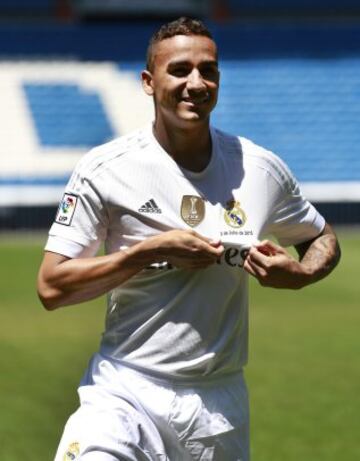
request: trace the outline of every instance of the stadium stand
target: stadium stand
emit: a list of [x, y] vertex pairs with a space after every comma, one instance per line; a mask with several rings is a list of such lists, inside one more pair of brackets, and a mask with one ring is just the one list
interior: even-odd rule
[[329, 13], [334, 14], [338, 12], [347, 13], [360, 10], [359, 2], [356, 0], [344, 0], [340, 2], [337, 0], [275, 0], [223, 0], [223, 1], [233, 13], [256, 12], [259, 14], [277, 14], [284, 13], [291, 14], [305, 12], [313, 16], [319, 12], [323, 15]]
[[274, 11], [282, 10], [295, 11], [303, 10], [312, 11], [320, 9], [325, 12], [329, 8], [341, 9], [342, 12], [359, 6], [358, 1], [356, 0], [343, 0], [340, 2], [337, 0], [293, 0], [290, 2], [287, 0], [270, 0], [272, 1], [264, 0], [226, 0], [233, 8], [249, 8], [256, 9], [259, 11], [264, 11], [271, 9]]
[[75, 14], [80, 18], [85, 19], [103, 19], [112, 20], [120, 18], [159, 18], [168, 19], [174, 16], [184, 15], [197, 17], [205, 15], [209, 10], [211, 2], [208, 0], [170, 0], [154, 0], [150, 1], [146, 0], [109, 0], [105, 2], [97, 0], [75, 0], [73, 4]]
[[259, 143], [280, 153], [293, 169], [301, 182], [314, 181], [360, 181], [360, 158], [355, 147], [360, 145], [360, 132], [358, 128], [360, 121], [360, 58], [328, 60], [304, 60], [280, 59], [275, 61], [261, 60], [242, 62], [225, 61], [222, 66], [222, 92], [219, 105], [215, 114], [215, 124], [234, 133], [244, 133]]
[[86, 147], [90, 148], [114, 137], [114, 133], [109, 120], [103, 106], [102, 101], [97, 93], [88, 91], [82, 91], [77, 84], [56, 84], [24, 83], [23, 87], [29, 104], [41, 145], [48, 146]]
[[236, 20], [241, 20], [244, 22], [251, 20], [264, 21], [273, 21], [277, 22], [282, 21], [298, 21], [319, 19], [323, 22], [330, 19], [337, 21], [341, 18], [346, 20], [356, 17], [360, 17], [360, 3], [356, 0], [345, 0], [341, 2], [337, 0], [236, 0], [213, 0], [212, 5], [213, 17], [219, 21], [226, 22], [230, 22]]
[[55, 14], [58, 3], [57, 0], [0, 0], [0, 14], [2, 15], [19, 16], [24, 17], [25, 15], [36, 16], [50, 16]]
[[[76, 162], [85, 151], [112, 138], [130, 130], [138, 123], [142, 124], [150, 118], [152, 112], [151, 101], [144, 97], [140, 86], [134, 77], [128, 72], [119, 72], [117, 65], [110, 63], [88, 63], [72, 61], [1, 61], [0, 66], [0, 112], [2, 116], [0, 148], [4, 155], [0, 156], [0, 206], [35, 205], [55, 204], [61, 196], [61, 192]], [[133, 104], [137, 110], [128, 110]]]
[[26, 0], [1, 0], [0, 5], [0, 11], [9, 10], [28, 11], [29, 9], [36, 10], [49, 10], [53, 9], [56, 3], [56, 0], [30, 0], [32, 1]]
[[[3, 24], [0, 28], [0, 39], [3, 45], [0, 58], [0, 115], [2, 119], [0, 149], [7, 154], [0, 157], [0, 228], [48, 226], [66, 180], [79, 157], [89, 148], [130, 130], [152, 118], [151, 101], [142, 94], [138, 74], [143, 65], [147, 39], [158, 26], [158, 22], [130, 23], [121, 22], [114, 24]], [[354, 21], [332, 23], [317, 21], [309, 23], [254, 23], [241, 21], [224, 25], [217, 23], [210, 24], [220, 48], [222, 85], [218, 106], [214, 114], [213, 123], [223, 129], [247, 137], [276, 152], [287, 161], [301, 182], [304, 190], [331, 222], [360, 223], [360, 160], [358, 155], [360, 114], [360, 26]], [[130, 44], [129, 37], [137, 37]]]

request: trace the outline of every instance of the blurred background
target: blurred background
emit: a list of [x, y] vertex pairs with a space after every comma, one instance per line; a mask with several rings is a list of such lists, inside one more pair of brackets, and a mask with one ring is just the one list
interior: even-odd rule
[[213, 123], [224, 130], [247, 137], [277, 153], [286, 160], [302, 184], [304, 192], [333, 223], [358, 223], [360, 219], [360, 157], [358, 153], [360, 133], [360, 3], [356, 0], [212, 0], [106, 0], [0, 0], [0, 225], [1, 229], [48, 228], [65, 184], [76, 161], [89, 148], [136, 128], [152, 118], [151, 100], [143, 95], [139, 80], [149, 37], [162, 22], [185, 14], [205, 19], [219, 44], [222, 84], [219, 103], [213, 117]]
[[0, 285], [1, 313], [0, 332], [0, 461], [51, 460], [66, 418], [77, 406], [76, 387], [90, 355], [96, 349], [103, 323], [105, 299], [50, 314], [42, 310], [36, 297], [35, 281], [45, 239], [67, 180], [77, 160], [92, 147], [135, 129], [152, 119], [152, 101], [143, 94], [139, 79], [149, 38], [163, 22], [185, 15], [203, 19], [214, 35], [220, 50], [221, 88], [219, 102], [212, 119], [213, 124], [233, 134], [245, 136], [277, 153], [286, 161], [300, 181], [303, 192], [338, 230], [343, 249], [343, 260], [338, 270], [322, 283], [298, 293], [261, 289], [252, 281], [250, 365], [248, 371], [253, 411], [253, 461], [346, 460], [360, 459], [358, 439], [360, 406], [358, 391], [360, 383], [358, 331], [360, 296], [358, 284], [360, 248], [360, 155], [360, 0], [0, 0]]

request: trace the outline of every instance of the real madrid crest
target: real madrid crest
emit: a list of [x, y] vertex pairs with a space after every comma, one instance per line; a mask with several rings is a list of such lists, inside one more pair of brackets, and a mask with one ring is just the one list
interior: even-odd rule
[[182, 197], [181, 210], [181, 216], [185, 223], [192, 227], [195, 227], [201, 223], [205, 216], [205, 203], [203, 199], [199, 196], [190, 195], [186, 195]]
[[80, 453], [80, 446], [78, 442], [74, 442], [70, 444], [64, 455], [63, 460], [64, 461], [75, 461]]
[[227, 204], [224, 214], [224, 219], [226, 223], [230, 226], [234, 228], [238, 228], [242, 227], [245, 223], [247, 218], [245, 213], [240, 206], [240, 202], [233, 200], [229, 200]]

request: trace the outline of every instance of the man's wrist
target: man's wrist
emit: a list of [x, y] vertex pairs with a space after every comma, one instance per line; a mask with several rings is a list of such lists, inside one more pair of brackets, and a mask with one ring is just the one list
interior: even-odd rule
[[127, 264], [132, 267], [138, 268], [140, 270], [144, 269], [156, 261], [156, 247], [150, 243], [151, 238], [140, 242], [122, 251], [126, 254]]
[[316, 281], [316, 279], [313, 267], [310, 266], [299, 261], [299, 265], [300, 269], [299, 274], [297, 277], [298, 284], [297, 288], [302, 288]]

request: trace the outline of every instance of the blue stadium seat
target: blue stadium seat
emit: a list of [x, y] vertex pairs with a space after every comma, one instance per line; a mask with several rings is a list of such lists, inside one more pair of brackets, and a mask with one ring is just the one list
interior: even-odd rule
[[357, 152], [360, 141], [360, 58], [332, 60], [294, 60], [290, 59], [223, 62], [221, 66], [222, 70], [222, 87], [218, 105], [213, 118], [214, 124], [235, 134], [241, 134], [274, 151], [284, 158], [295, 172], [300, 181], [327, 181], [360, 180], [360, 157]]
[[80, 147], [89, 148], [107, 141], [115, 135], [99, 95], [91, 91], [85, 91], [75, 84], [41, 84], [28, 82], [23, 85], [29, 106], [31, 110], [40, 142], [44, 147]]

